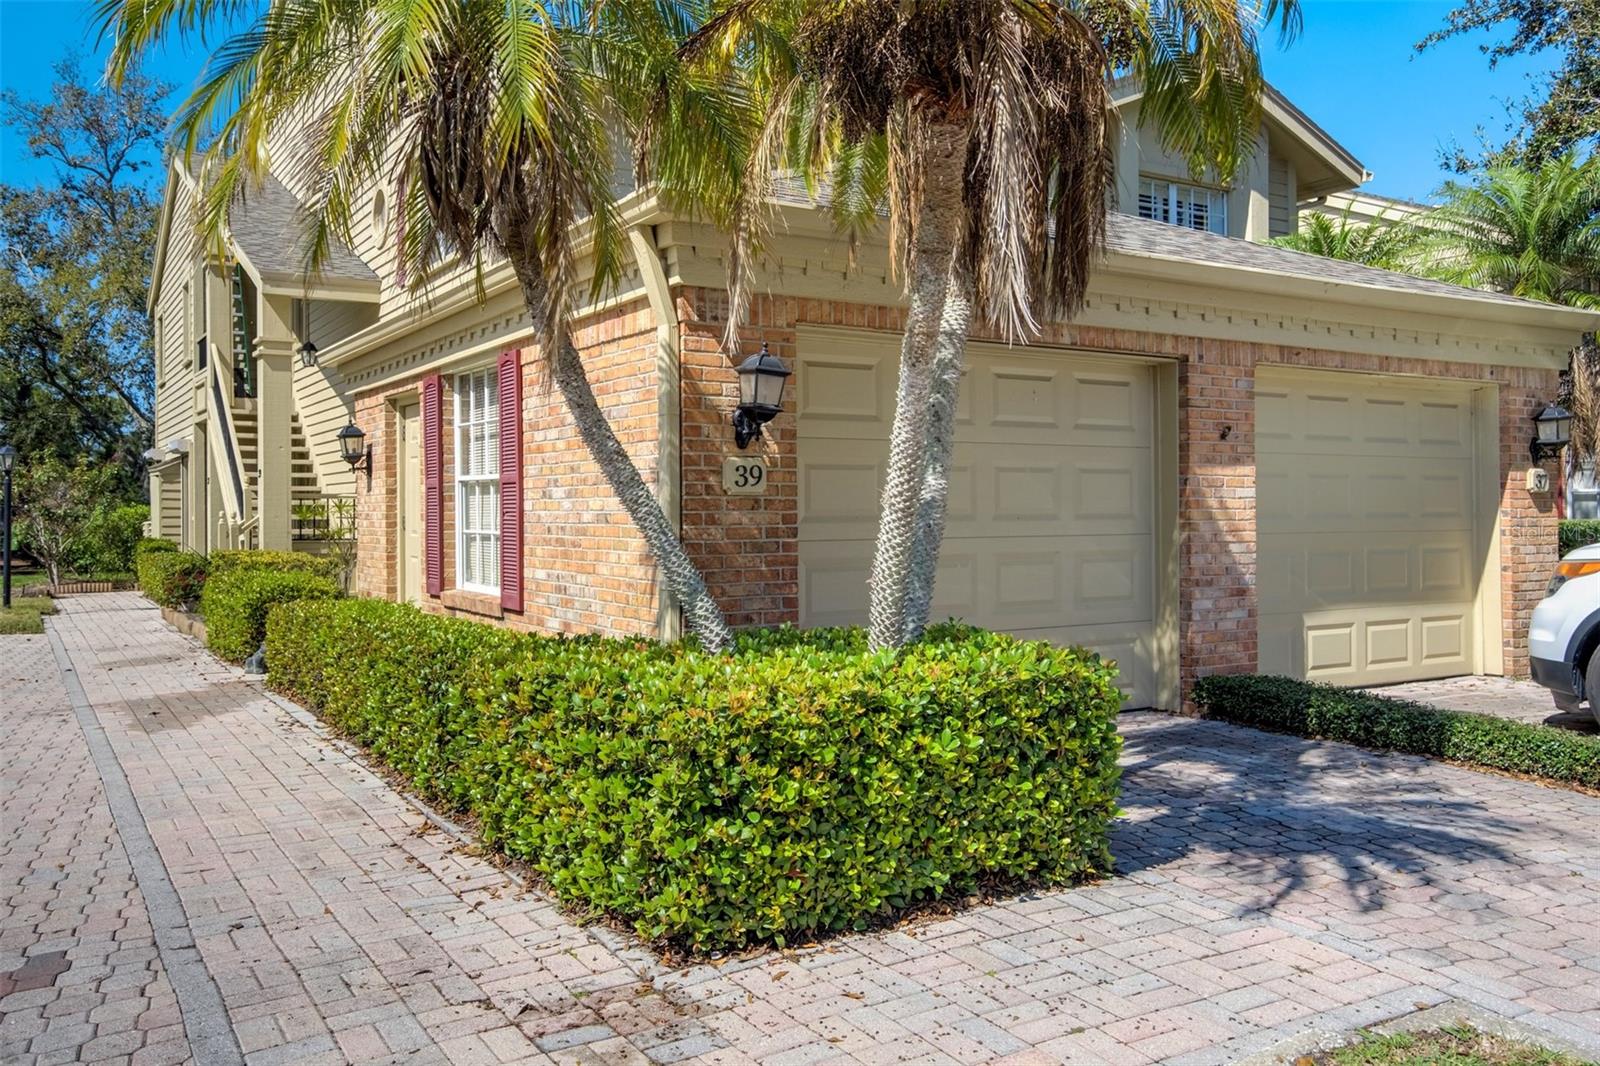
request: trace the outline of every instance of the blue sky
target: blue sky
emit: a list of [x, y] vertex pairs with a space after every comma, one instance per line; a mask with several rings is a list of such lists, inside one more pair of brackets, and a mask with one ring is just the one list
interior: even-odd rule
[[[1304, 0], [1305, 32], [1291, 48], [1280, 49], [1274, 36], [1266, 41], [1265, 65], [1269, 79], [1365, 164], [1375, 176], [1368, 189], [1393, 196], [1424, 200], [1445, 176], [1439, 166], [1439, 150], [1453, 139], [1475, 148], [1475, 128], [1483, 126], [1496, 141], [1505, 135], [1506, 101], [1522, 98], [1549, 63], [1519, 59], [1491, 72], [1477, 46], [1488, 38], [1458, 39], [1417, 56], [1413, 44], [1442, 23], [1452, 4], [1447, 0]], [[0, 86], [37, 97], [48, 92], [51, 65], [70, 48], [90, 57], [97, 54], [89, 16], [91, 5], [81, 0], [0, 0]], [[194, 83], [206, 54], [197, 46], [173, 49], [152, 58], [149, 73], [185, 87]], [[7, 130], [0, 134], [0, 179], [24, 184], [48, 175], [41, 165], [28, 159], [23, 144]]]

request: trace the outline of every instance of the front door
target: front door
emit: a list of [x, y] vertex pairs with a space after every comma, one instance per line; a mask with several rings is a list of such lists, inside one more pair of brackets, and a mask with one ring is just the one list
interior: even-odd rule
[[421, 599], [423, 542], [421, 430], [418, 403], [411, 403], [399, 407], [398, 513], [400, 517], [398, 568], [398, 599], [402, 602], [417, 602]]

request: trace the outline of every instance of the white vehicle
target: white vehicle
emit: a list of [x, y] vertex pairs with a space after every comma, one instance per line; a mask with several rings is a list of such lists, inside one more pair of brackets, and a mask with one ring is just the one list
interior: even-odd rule
[[1532, 613], [1529, 635], [1530, 669], [1533, 680], [1551, 690], [1557, 707], [1574, 712], [1587, 700], [1592, 713], [1600, 722], [1600, 699], [1590, 698], [1600, 692], [1600, 544], [1582, 546], [1567, 554], [1558, 564], [1544, 598]]

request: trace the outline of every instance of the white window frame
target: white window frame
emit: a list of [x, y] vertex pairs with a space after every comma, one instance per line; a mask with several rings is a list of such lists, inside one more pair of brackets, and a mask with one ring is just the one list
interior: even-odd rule
[[[1161, 177], [1141, 176], [1139, 183], [1137, 213], [1141, 217], [1201, 232], [1208, 232], [1224, 236], [1228, 235], [1228, 193], [1221, 189], [1184, 183]], [[1203, 203], [1206, 211], [1206, 225], [1195, 225], [1193, 207]], [[1151, 204], [1150, 213], [1146, 213], [1146, 204]]]
[[[501, 538], [499, 503], [500, 480], [499, 451], [498, 375], [495, 366], [457, 373], [453, 380], [453, 420], [452, 429], [455, 445], [454, 489], [455, 505], [456, 584], [461, 590], [496, 595], [500, 592], [500, 560]], [[490, 510], [492, 528], [469, 528], [467, 517], [467, 486], [492, 486], [493, 506]], [[469, 579], [469, 538], [484, 537], [491, 548], [487, 556], [493, 567], [494, 583]], [[473, 430], [481, 430], [493, 444], [492, 455], [487, 458], [487, 472], [467, 473], [466, 457], [470, 454]], [[488, 405], [478, 412], [469, 411], [470, 393], [473, 380], [485, 379], [485, 395]]]

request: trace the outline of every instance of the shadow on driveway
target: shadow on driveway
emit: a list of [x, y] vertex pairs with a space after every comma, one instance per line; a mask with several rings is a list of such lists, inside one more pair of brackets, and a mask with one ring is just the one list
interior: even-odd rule
[[1379, 755], [1344, 745], [1279, 736], [1213, 722], [1144, 713], [1125, 716], [1122, 803], [1127, 815], [1113, 827], [1113, 849], [1119, 873], [1126, 875], [1182, 863], [1184, 875], [1217, 879], [1223, 891], [1248, 911], [1275, 911], [1304, 890], [1319, 892], [1337, 909], [1371, 912], [1403, 899], [1431, 898], [1435, 905], [1472, 910], [1500, 900], [1460, 884], [1464, 866], [1482, 864], [1514, 874], [1518, 856], [1503, 845], [1526, 827], [1497, 813], [1484, 802], [1440, 790], [1436, 768], [1408, 757]]

